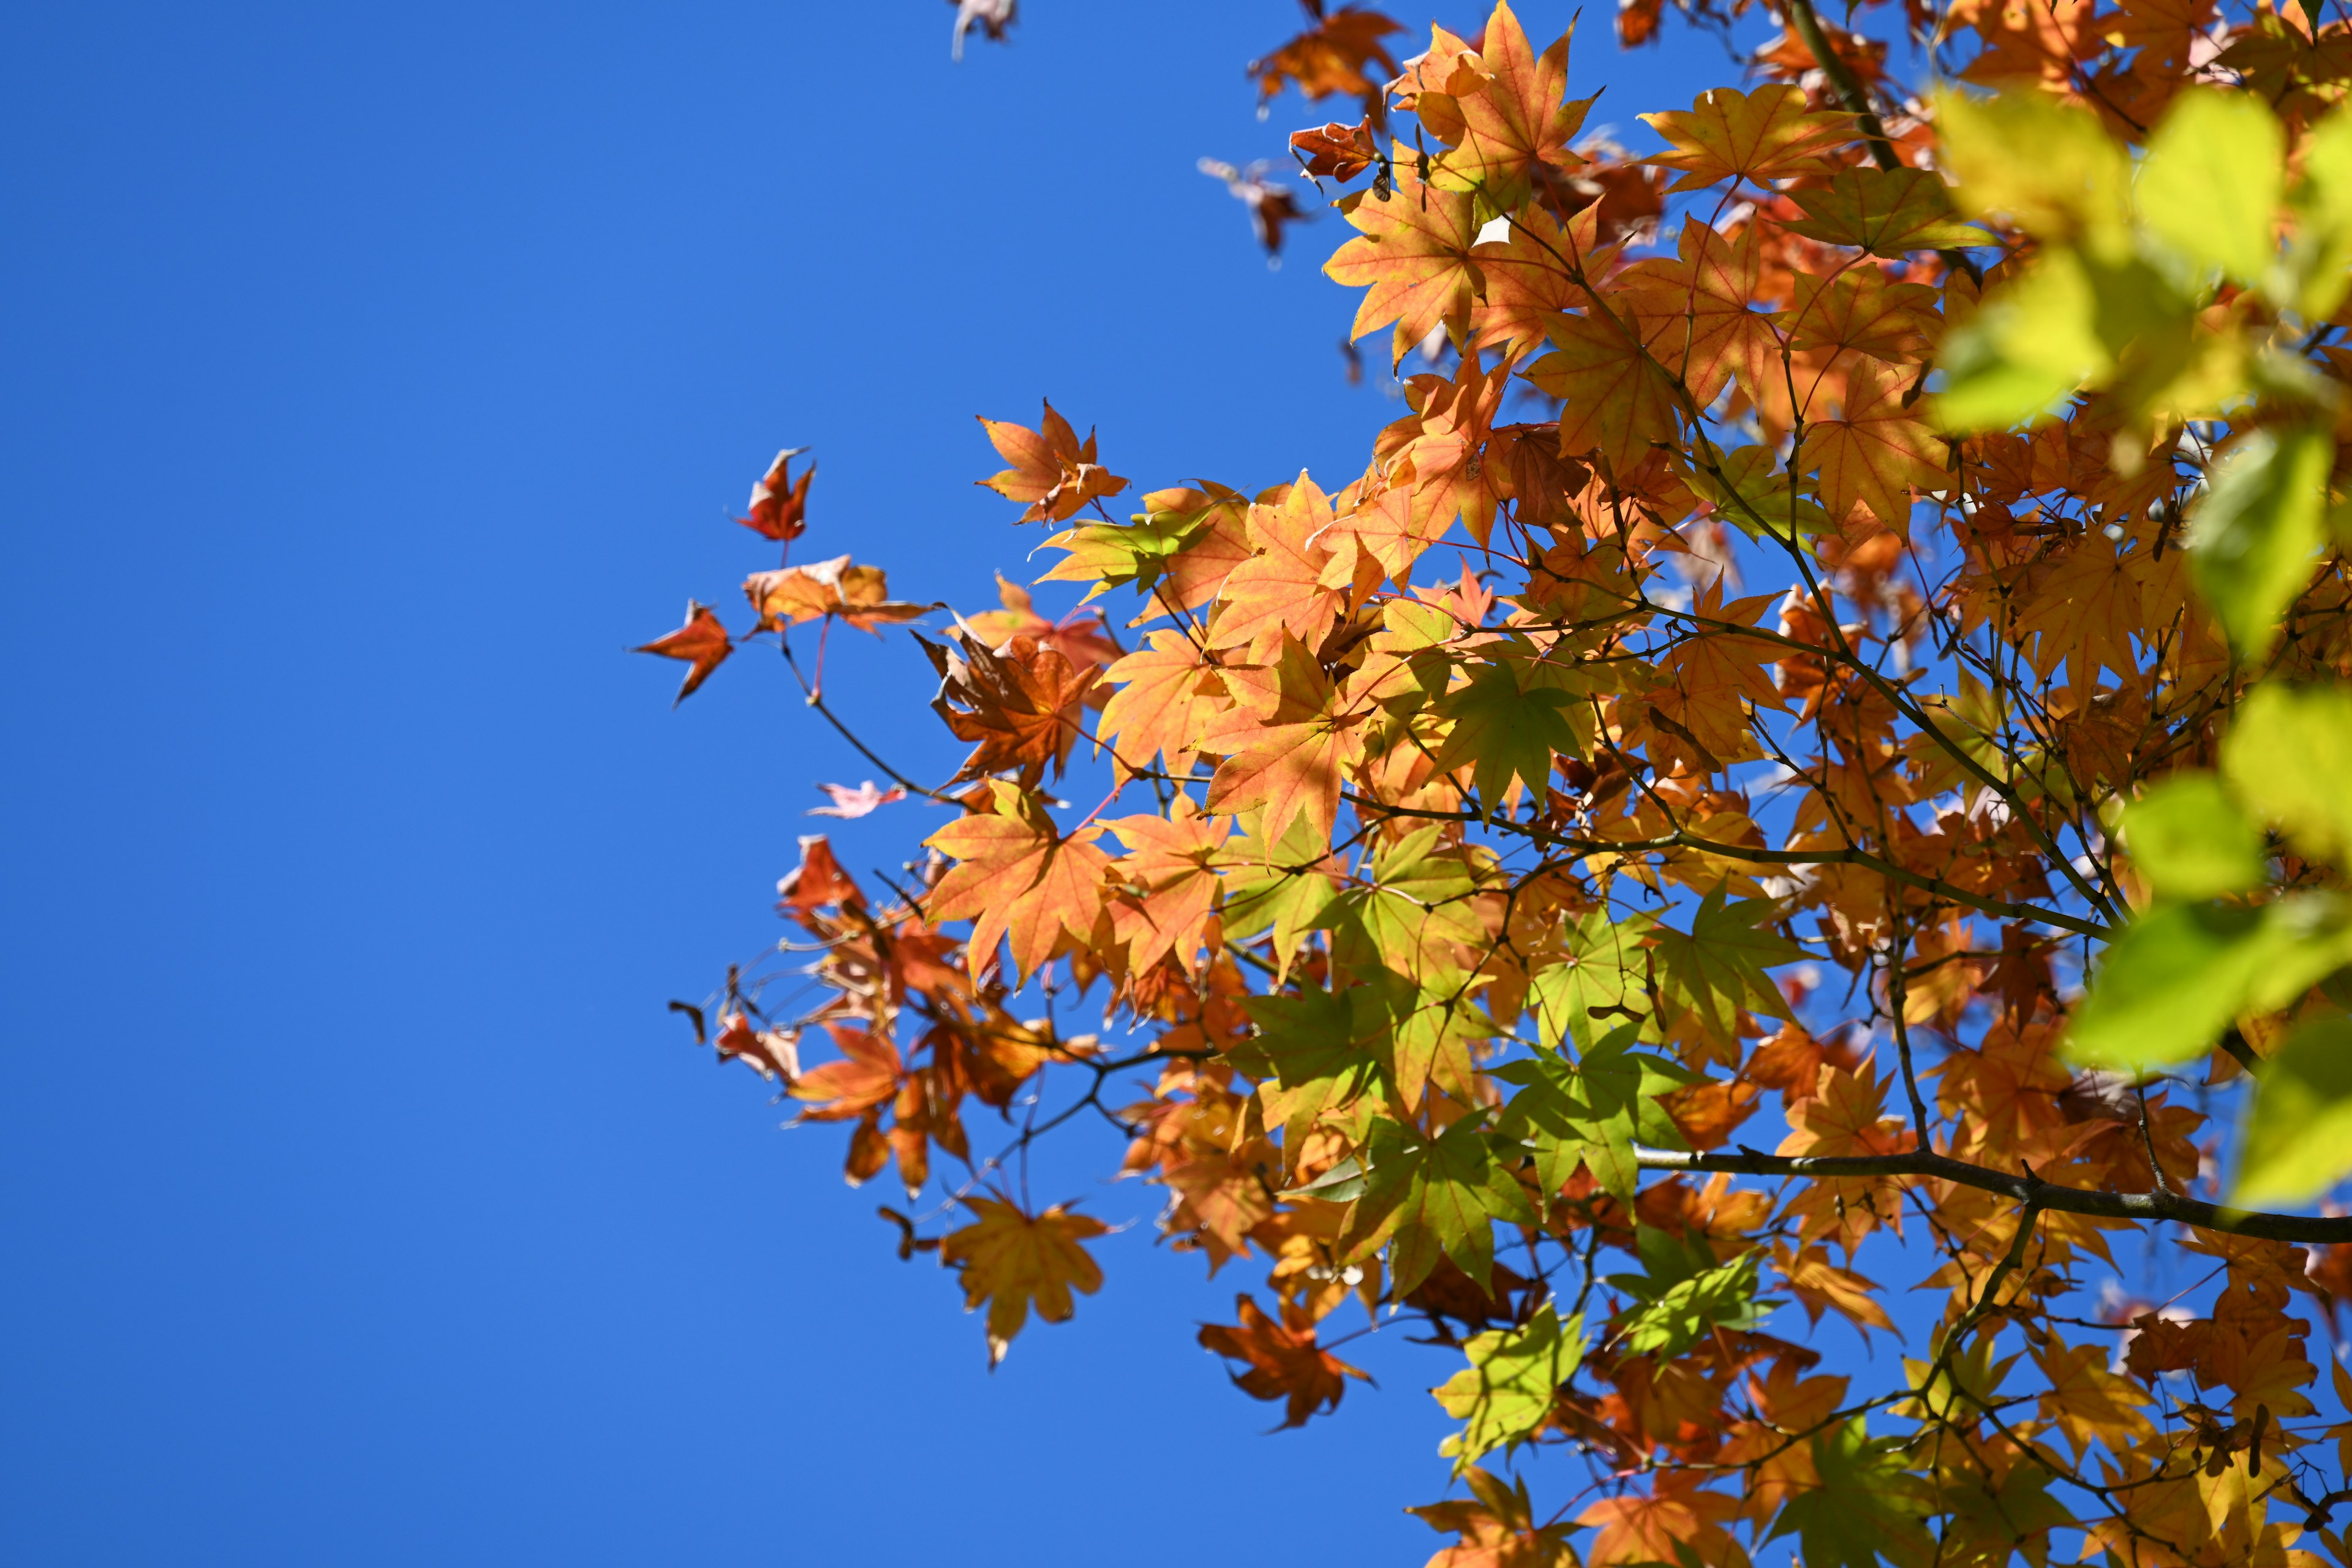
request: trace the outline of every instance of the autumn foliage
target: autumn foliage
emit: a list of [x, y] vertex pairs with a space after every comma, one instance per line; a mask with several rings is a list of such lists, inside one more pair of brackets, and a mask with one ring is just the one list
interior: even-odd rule
[[[1253, 1281], [1201, 1342], [1293, 1427], [1336, 1408], [1361, 1373], [1339, 1351], [1394, 1314], [1429, 1342], [1454, 1491], [1412, 1511], [1448, 1538], [1434, 1564], [1892, 1564], [2352, 1563], [2336, 1510], [2352, 1496], [2352, 1380], [2329, 1351], [2352, 1279], [2352, 1219], [2313, 1211], [2352, 1170], [2352, 22], [2336, 12], [2168, 0], [1917, 0], [1866, 34], [1782, 0], [1743, 80], [1643, 116], [1664, 149], [1644, 158], [1584, 129], [1597, 73], [1499, 3], [1464, 34], [1310, 3], [1306, 31], [1249, 66], [1258, 90], [1353, 106], [1289, 140], [1309, 198], [1251, 172], [1260, 239], [1320, 200], [1335, 209], [1328, 272], [1400, 381], [1402, 406], [1351, 472], [1130, 485], [1061, 412], [983, 421], [998, 492], [1082, 606], [1053, 619], [1016, 584], [967, 615], [892, 598], [880, 566], [783, 559], [644, 650], [687, 661], [686, 695], [747, 640], [779, 644], [803, 696], [890, 780], [830, 788], [833, 816], [952, 806], [899, 880], [853, 877], [816, 835], [779, 889], [790, 954], [729, 974], [710, 1038], [846, 1137], [852, 1183], [892, 1173], [926, 1214], [885, 1209], [901, 1250], [953, 1268], [996, 1362], [1032, 1318], [1059, 1322], [1103, 1284], [1104, 1224], [1024, 1191], [1034, 1142], [1113, 1129], [1126, 1174], [1166, 1188], [1161, 1241]], [[935, 716], [968, 754], [936, 785], [893, 771], [822, 689], [834, 622], [878, 635], [919, 620]], [[744, 525], [788, 552], [825, 514], [789, 451], [758, 482]], [[1615, 18], [1625, 45], [1660, 36], [1661, 0], [1633, 0]], [[1676, 0], [1700, 28], [1749, 9]]]

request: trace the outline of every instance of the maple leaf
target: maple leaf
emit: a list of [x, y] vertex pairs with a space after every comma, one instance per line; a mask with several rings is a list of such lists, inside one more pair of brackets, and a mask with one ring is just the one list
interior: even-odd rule
[[812, 835], [800, 837], [801, 864], [778, 883], [779, 910], [805, 914], [824, 905], [862, 906], [866, 901], [863, 894], [835, 857], [825, 835]]
[[1983, 246], [1991, 237], [1958, 217], [1948, 187], [1935, 173], [1924, 170], [1861, 168], [1838, 171], [1824, 186], [1800, 189], [1790, 193], [1807, 216], [1784, 226], [1791, 232], [1831, 244], [1853, 246], [1880, 256], [1898, 258], [1912, 251]]
[[2143, 1412], [2149, 1400], [2130, 1380], [2107, 1370], [2105, 1348], [2093, 1345], [2073, 1346], [2055, 1343], [2032, 1349], [2033, 1359], [2052, 1386], [2038, 1401], [2042, 1415], [2058, 1426], [2079, 1456], [2093, 1441], [2118, 1439], [2126, 1443], [2152, 1440], [2156, 1428]]
[[[1434, 541], [1459, 516], [1479, 543], [1487, 541], [1496, 509], [1508, 495], [1508, 476], [1500, 464], [1488, 466], [1486, 451], [1492, 423], [1503, 399], [1508, 374], [1507, 366], [1482, 372], [1477, 354], [1465, 356], [1454, 380], [1433, 375], [1412, 377], [1407, 393], [1415, 415], [1385, 431], [1376, 450], [1384, 458], [1393, 453], [1391, 479], [1394, 487], [1410, 487], [1410, 521], [1405, 529], [1382, 524], [1381, 511], [1360, 505], [1349, 517], [1350, 531], [1372, 553], [1391, 578], [1412, 563], [1399, 533], [1417, 541]], [[1355, 524], [1355, 515], [1368, 512], [1376, 537], [1367, 541]]]
[[1061, 652], [1016, 635], [1000, 652], [968, 636], [957, 637], [951, 647], [916, 636], [941, 679], [931, 706], [959, 739], [978, 743], [956, 776], [961, 781], [1015, 767], [1034, 782], [1050, 763], [1058, 775], [1082, 731], [1081, 714], [1101, 672], [1098, 668], [1076, 669]]
[[1405, 1510], [1440, 1531], [1459, 1534], [1462, 1542], [1434, 1554], [1425, 1568], [1551, 1568], [1576, 1562], [1569, 1542], [1574, 1527], [1565, 1524], [1534, 1525], [1533, 1508], [1524, 1480], [1509, 1484], [1483, 1468], [1473, 1468], [1463, 1474], [1475, 1498], [1412, 1507]]
[[1236, 1386], [1259, 1400], [1287, 1400], [1283, 1428], [1301, 1426], [1318, 1412], [1337, 1411], [1349, 1376], [1369, 1381], [1367, 1374], [1320, 1348], [1313, 1318], [1287, 1301], [1280, 1302], [1281, 1321], [1269, 1318], [1246, 1293], [1237, 1297], [1238, 1325], [1203, 1325], [1196, 1337], [1204, 1348], [1250, 1366], [1247, 1372], [1229, 1374]]
[[1437, 160], [1433, 183], [1444, 188], [1480, 191], [1498, 211], [1517, 205], [1528, 191], [1534, 170], [1543, 165], [1569, 172], [1586, 161], [1569, 148], [1592, 100], [1563, 102], [1572, 28], [1537, 57], [1507, 0], [1497, 0], [1475, 56], [1460, 54], [1441, 91], [1422, 90], [1414, 108], [1422, 122], [1453, 148]]
[[746, 596], [761, 617], [760, 629], [780, 629], [812, 620], [835, 617], [879, 637], [880, 626], [913, 621], [940, 605], [889, 600], [885, 572], [877, 567], [851, 565], [852, 557], [846, 554], [823, 562], [754, 574], [742, 584]]
[[1797, 351], [1849, 350], [1881, 360], [1903, 362], [1923, 359], [1941, 325], [1936, 291], [1923, 285], [1894, 282], [1874, 264], [1847, 269], [1826, 280], [1800, 273], [1790, 324], [1790, 345]]
[[1700, 1562], [1735, 1565], [1747, 1560], [1738, 1543], [1722, 1526], [1738, 1509], [1738, 1500], [1715, 1493], [1694, 1490], [1689, 1481], [1669, 1474], [1657, 1479], [1655, 1492], [1601, 1499], [1588, 1507], [1576, 1522], [1599, 1529], [1588, 1550], [1587, 1561], [1596, 1568]]
[[1103, 710], [1099, 730], [1120, 777], [1130, 777], [1149, 768], [1156, 754], [1169, 773], [1181, 776], [1192, 771], [1192, 739], [1225, 704], [1224, 690], [1199, 648], [1181, 633], [1163, 630], [1148, 633], [1145, 647], [1118, 659], [1105, 671], [1105, 679], [1119, 684]]
[[1869, 1439], [1863, 1417], [1857, 1416], [1811, 1440], [1818, 1484], [1795, 1491], [1773, 1524], [1772, 1535], [1797, 1534], [1807, 1568], [1874, 1568], [1882, 1556], [1900, 1568], [1924, 1568], [1937, 1557], [1937, 1543], [1921, 1523], [1920, 1513], [1926, 1511], [1922, 1484], [1903, 1468], [1904, 1439]]
[[1561, 1190], [1581, 1164], [1612, 1194], [1631, 1205], [1638, 1178], [1634, 1144], [1668, 1149], [1683, 1146], [1685, 1140], [1655, 1097], [1700, 1080], [1697, 1075], [1664, 1058], [1631, 1049], [1641, 1030], [1638, 1023], [1623, 1025], [1574, 1062], [1562, 1051], [1547, 1051], [1492, 1068], [1493, 1078], [1520, 1087], [1507, 1103], [1497, 1129], [1501, 1135], [1522, 1142], [1535, 1152], [1538, 1181], [1548, 1193]]
[[[1385, 998], [1370, 988], [1359, 986], [1338, 990], [1304, 986], [1297, 994], [1250, 997], [1245, 1006], [1257, 1032], [1243, 1056], [1262, 1079], [1256, 1093], [1268, 1123], [1304, 1130], [1319, 1114], [1346, 1109], [1381, 1080], [1381, 1047], [1388, 1040], [1393, 1019]], [[1305, 1191], [1339, 1200], [1327, 1177]]]
[[1243, 203], [1249, 214], [1254, 235], [1271, 258], [1279, 255], [1285, 225], [1307, 220], [1310, 215], [1298, 207], [1289, 188], [1267, 178], [1270, 163], [1258, 160], [1243, 168], [1220, 160], [1203, 157], [1196, 164], [1202, 174], [1223, 181], [1233, 197]]
[[1318, 835], [1311, 820], [1302, 817], [1292, 822], [1278, 840], [1263, 837], [1264, 816], [1244, 819], [1254, 835], [1231, 846], [1226, 854], [1223, 919], [1227, 940], [1245, 940], [1271, 928], [1278, 979], [1286, 977], [1300, 935], [1320, 924], [1334, 897], [1334, 879], [1341, 868], [1330, 853], [1328, 836]]
[[1223, 821], [1195, 815], [1189, 797], [1183, 797], [1169, 816], [1141, 815], [1108, 822], [1105, 826], [1129, 847], [1129, 855], [1113, 866], [1114, 873], [1136, 890], [1111, 907], [1115, 935], [1129, 945], [1130, 966], [1140, 972], [1172, 955], [1190, 972], [1198, 973], [1197, 952], [1223, 882], [1216, 863], [1231, 828]]
[[689, 600], [685, 624], [678, 629], [631, 650], [689, 661], [690, 667], [674, 700], [674, 706], [694, 692], [706, 679], [734, 650], [730, 637], [714, 610]]
[[1442, 323], [1457, 333], [1464, 331], [1484, 280], [1471, 254], [1478, 236], [1471, 195], [1423, 186], [1407, 166], [1412, 158], [1399, 146], [1393, 195], [1389, 200], [1367, 200], [1364, 191], [1341, 198], [1338, 208], [1360, 235], [1339, 247], [1324, 268], [1325, 274], [1344, 287], [1366, 289], [1349, 332], [1351, 342], [1393, 321], [1392, 362], [1401, 362], [1405, 353]]
[[1248, 63], [1245, 73], [1258, 79], [1261, 110], [1292, 82], [1312, 101], [1337, 95], [1360, 97], [1370, 117], [1378, 120], [1383, 113], [1383, 95], [1366, 69], [1376, 61], [1389, 77], [1396, 74], [1397, 63], [1382, 40], [1391, 34], [1404, 31], [1402, 25], [1379, 13], [1349, 5], [1327, 13], [1322, 0], [1303, 0], [1313, 26], [1276, 50]]
[[1760, 1258], [1754, 1251], [1720, 1264], [1704, 1237], [1686, 1236], [1677, 1237], [1648, 1226], [1637, 1226], [1636, 1247], [1645, 1272], [1608, 1276], [1609, 1282], [1631, 1298], [1610, 1337], [1611, 1347], [1630, 1354], [1672, 1359], [1716, 1331], [1743, 1331], [1753, 1329], [1778, 1302], [1758, 1296]]
[[1575, 1374], [1586, 1346], [1581, 1314], [1562, 1321], [1549, 1302], [1524, 1325], [1475, 1335], [1463, 1346], [1470, 1365], [1431, 1392], [1449, 1415], [1466, 1424], [1464, 1430], [1441, 1443], [1440, 1456], [1454, 1458], [1457, 1476], [1469, 1468], [1476, 1459], [1500, 1447], [1507, 1452], [1530, 1437], [1549, 1415], [1558, 1389]]
[[723, 1016], [719, 1033], [712, 1043], [719, 1062], [740, 1059], [764, 1078], [792, 1086], [801, 1075], [794, 1034], [787, 1030], [755, 1030], [746, 1014], [736, 1012]]
[[933, 924], [968, 918], [973, 922], [969, 946], [975, 965], [994, 952], [999, 938], [1009, 937], [1016, 978], [1034, 973], [1049, 960], [1063, 931], [1082, 939], [1090, 931], [1102, 908], [1102, 880], [1109, 858], [1090, 841], [1101, 829], [1090, 826], [1065, 838], [1030, 796], [1001, 780], [992, 784], [993, 814], [973, 814], [935, 832], [924, 842], [957, 861], [929, 895], [925, 912]]
[[1671, 445], [1677, 437], [1676, 403], [1672, 384], [1638, 340], [1615, 322], [1595, 315], [1547, 315], [1546, 334], [1557, 351], [1536, 362], [1526, 374], [1526, 380], [1561, 402], [1559, 451], [1563, 457], [1596, 453], [1616, 472], [1631, 474], [1656, 446]]
[[1352, 126], [1335, 121], [1292, 133], [1288, 141], [1294, 155], [1309, 176], [1329, 177], [1345, 183], [1382, 160], [1368, 118]]
[[[1330, 713], [1331, 686], [1303, 645], [1286, 632], [1279, 663], [1268, 668], [1227, 670], [1228, 688], [1240, 681], [1250, 697], [1236, 704], [1229, 728], [1202, 736], [1202, 745], [1227, 752], [1208, 787], [1207, 808], [1230, 814], [1257, 808], [1264, 812], [1263, 837], [1281, 840], [1292, 822], [1304, 817], [1327, 842], [1337, 816], [1343, 775], [1363, 749], [1359, 721]], [[1247, 681], [1252, 675], [1266, 678], [1255, 690]]]
[[849, 1120], [886, 1103], [897, 1094], [905, 1068], [898, 1051], [886, 1037], [842, 1025], [828, 1025], [827, 1033], [842, 1058], [799, 1073], [787, 1087], [792, 1097], [806, 1103], [798, 1120], [812, 1122]]
[[1787, 1000], [1765, 972], [1768, 967], [1800, 960], [1805, 951], [1762, 924], [1775, 913], [1767, 900], [1727, 901], [1719, 887], [1700, 901], [1687, 934], [1663, 924], [1654, 927], [1648, 938], [1658, 958], [1660, 987], [1664, 999], [1688, 1011], [1714, 1039], [1730, 1039], [1738, 1011], [1744, 1008], [1779, 1017], [1790, 1016]]
[[1754, 399], [1780, 377], [1780, 336], [1771, 316], [1750, 308], [1759, 291], [1761, 260], [1760, 226], [1750, 220], [1730, 237], [1686, 216], [1677, 259], [1652, 258], [1628, 267], [1610, 293], [1622, 300], [1638, 320], [1644, 343], [1668, 371], [1681, 375], [1696, 404], [1708, 405], [1734, 376]]
[[809, 808], [805, 815], [824, 816], [844, 819], [854, 819], [866, 816], [883, 805], [907, 799], [907, 790], [895, 785], [887, 790], [878, 789], [870, 778], [855, 788], [833, 784], [820, 784], [816, 786], [827, 795], [832, 802], [831, 805]]
[[1387, 1121], [1375, 1121], [1363, 1160], [1363, 1189], [1351, 1202], [1339, 1241], [1351, 1258], [1364, 1258], [1386, 1243], [1393, 1290], [1402, 1296], [1429, 1276], [1440, 1256], [1450, 1257], [1469, 1279], [1486, 1289], [1493, 1260], [1492, 1224], [1496, 1220], [1524, 1221], [1531, 1215], [1524, 1192], [1498, 1154], [1495, 1136], [1482, 1130], [1483, 1116], [1473, 1114], [1433, 1137]]
[[978, 416], [1000, 455], [1013, 466], [979, 483], [1013, 500], [1028, 503], [1018, 521], [1061, 521], [1074, 515], [1091, 500], [1117, 495], [1127, 488], [1128, 480], [1109, 473], [1097, 462], [1097, 440], [1092, 431], [1081, 444], [1069, 423], [1045, 401], [1041, 432], [1011, 423]]
[[1233, 568], [1220, 594], [1220, 607], [1207, 632], [1210, 647], [1242, 649], [1250, 663], [1268, 663], [1289, 637], [1311, 647], [1318, 646], [1336, 622], [1354, 581], [1352, 572], [1335, 585], [1325, 582], [1336, 561], [1328, 535], [1334, 516], [1329, 500], [1303, 471], [1276, 505], [1253, 504], [1247, 514], [1247, 533], [1257, 552]]
[[991, 1369], [1002, 1362], [1011, 1342], [1024, 1325], [1032, 1307], [1045, 1322], [1066, 1322], [1074, 1313], [1073, 1290], [1092, 1295], [1101, 1287], [1101, 1270], [1081, 1244], [1108, 1232], [1102, 1223], [1057, 1205], [1032, 1216], [1007, 1197], [973, 1196], [961, 1200], [975, 1215], [974, 1222], [940, 1238], [940, 1261], [960, 1270], [968, 1310], [987, 1302], [986, 1332]]
[[808, 491], [816, 468], [813, 462], [795, 483], [790, 479], [789, 461], [810, 448], [798, 447], [780, 450], [767, 472], [752, 489], [746, 516], [736, 521], [769, 540], [788, 543], [804, 531]]
[[1843, 418], [1810, 424], [1805, 432], [1807, 456], [1819, 462], [1821, 499], [1831, 518], [1843, 521], [1859, 503], [1884, 527], [1908, 537], [1912, 489], [1935, 489], [1948, 486], [1946, 446], [1903, 406], [1900, 383], [1875, 364], [1864, 363], [1847, 378]]
[[1469, 763], [1474, 765], [1474, 789], [1489, 819], [1500, 806], [1514, 778], [1534, 794], [1546, 789], [1555, 750], [1573, 756], [1580, 749], [1579, 737], [1564, 710], [1576, 700], [1571, 692], [1554, 686], [1524, 684], [1545, 675], [1539, 668], [1497, 662], [1474, 666], [1469, 681], [1440, 700], [1436, 710], [1453, 724], [1433, 763], [1440, 773]]
[[1482, 239], [1470, 252], [1484, 287], [1482, 299], [1471, 317], [1476, 345], [1484, 347], [1500, 344], [1513, 363], [1543, 341], [1549, 316], [1584, 307], [1590, 300], [1580, 277], [1606, 277], [1616, 258], [1616, 247], [1603, 245], [1599, 237], [1600, 207], [1587, 205], [1563, 226], [1538, 206], [1511, 216], [1507, 236]]
[[1002, 650], [1015, 637], [1025, 637], [1041, 647], [1052, 647], [1078, 670], [1109, 666], [1124, 653], [1097, 612], [1075, 611], [1058, 622], [1048, 621], [1035, 610], [1031, 593], [1000, 574], [996, 575], [1002, 609], [980, 612], [963, 619], [963, 624], [991, 647]]
[[1745, 93], [1727, 87], [1709, 89], [1696, 100], [1692, 110], [1639, 116], [1672, 145], [1674, 151], [1654, 156], [1649, 163], [1685, 172], [1669, 192], [1701, 188], [1726, 180], [1746, 180], [1764, 187], [1781, 178], [1831, 173], [1823, 154], [1854, 136], [1852, 116], [1809, 110], [1804, 92], [1795, 85], [1768, 85]]

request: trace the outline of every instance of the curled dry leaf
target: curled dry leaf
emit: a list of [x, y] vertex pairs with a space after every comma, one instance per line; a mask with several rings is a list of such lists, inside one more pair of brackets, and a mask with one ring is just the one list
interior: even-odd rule
[[1335, 121], [1315, 128], [1294, 132], [1288, 140], [1294, 154], [1308, 175], [1348, 182], [1382, 160], [1368, 119], [1352, 126]]
[[795, 482], [789, 474], [790, 460], [807, 452], [808, 448], [796, 447], [781, 450], [766, 473], [752, 489], [747, 515], [737, 521], [769, 540], [788, 543], [804, 531], [808, 492], [816, 468], [813, 462]]
[[758, 573], [746, 579], [743, 591], [761, 618], [761, 630], [781, 630], [801, 623], [832, 616], [878, 636], [880, 626], [909, 622], [942, 606], [889, 600], [883, 569], [851, 564], [851, 556], [843, 555], [824, 562]]
[[686, 623], [678, 629], [634, 650], [688, 661], [690, 666], [674, 701], [680, 702], [698, 689], [709, 674], [732, 653], [731, 640], [716, 613], [707, 606], [689, 600]]

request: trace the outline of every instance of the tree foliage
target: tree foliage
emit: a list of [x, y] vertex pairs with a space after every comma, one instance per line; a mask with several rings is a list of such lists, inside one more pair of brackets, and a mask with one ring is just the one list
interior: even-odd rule
[[[791, 957], [730, 973], [714, 1043], [848, 1134], [847, 1176], [941, 1190], [944, 1233], [889, 1208], [904, 1256], [932, 1251], [985, 1312], [992, 1365], [1030, 1316], [1060, 1321], [1099, 1285], [1099, 1221], [1028, 1197], [1026, 1151], [1060, 1129], [1108, 1124], [1127, 1145], [1121, 1173], [1165, 1186], [1164, 1242], [1262, 1278], [1202, 1340], [1295, 1426], [1341, 1404], [1348, 1302], [1429, 1329], [1460, 1498], [1413, 1510], [1455, 1542], [1433, 1564], [1739, 1564], [1785, 1537], [1809, 1566], [2081, 1561], [2153, 1565], [2351, 1562], [2331, 1510], [2352, 1492], [2352, 1379], [2307, 1342], [2352, 1282], [2352, 1220], [2305, 1212], [2352, 1173], [2352, 484], [2351, 21], [2331, 11], [2179, 0], [1912, 0], [1899, 19], [1919, 80], [1898, 80], [1886, 43], [1778, 0], [1782, 29], [1731, 83], [1644, 117], [1666, 149], [1644, 159], [1585, 131], [1570, 38], [1530, 36], [1509, 4], [1420, 42], [1385, 15], [1309, 3], [1308, 30], [1249, 66], [1261, 89], [1361, 103], [1290, 142], [1348, 232], [1325, 266], [1398, 371], [1403, 407], [1351, 473], [1130, 487], [1050, 404], [1037, 426], [984, 418], [1014, 524], [1039, 526], [1081, 608], [1050, 621], [1019, 585], [919, 641], [939, 679], [930, 706], [969, 757], [935, 788], [887, 766], [822, 691], [833, 622], [877, 634], [928, 615], [849, 556], [754, 573], [738, 632], [705, 605], [646, 650], [689, 662], [684, 696], [744, 641], [776, 642], [807, 700], [893, 781], [831, 790], [837, 817], [919, 796], [958, 808], [902, 879], [854, 879], [816, 836], [780, 889]], [[786, 550], [816, 522], [787, 451], [759, 482], [745, 525]], [[1846, 1376], [1804, 1342], [1827, 1314], [1903, 1348]], [[1297, 207], [1286, 186], [1221, 165], [1271, 252]], [[2169, 1301], [2134, 1297], [2139, 1233], [2186, 1270]], [[1662, 0], [1630, 0], [1616, 20], [1626, 45], [1658, 36]], [[1725, 28], [1748, 1], [1676, 0], [1693, 25]], [[1055, 791], [1097, 770], [1108, 795], [1083, 813]]]

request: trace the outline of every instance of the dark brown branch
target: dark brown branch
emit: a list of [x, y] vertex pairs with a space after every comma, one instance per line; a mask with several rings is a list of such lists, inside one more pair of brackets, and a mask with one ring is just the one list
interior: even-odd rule
[[2352, 1242], [2352, 1216], [2314, 1216], [2238, 1210], [2168, 1193], [2108, 1193], [2061, 1186], [2021, 1173], [2014, 1174], [1926, 1152], [1869, 1156], [1773, 1156], [1757, 1152], [1713, 1153], [1636, 1150], [1637, 1163], [1648, 1170], [1814, 1179], [1916, 1176], [1949, 1182], [2004, 1195], [2036, 1209], [2137, 1222], [2173, 1221], [2200, 1228], [2265, 1239], [2312, 1244]]

